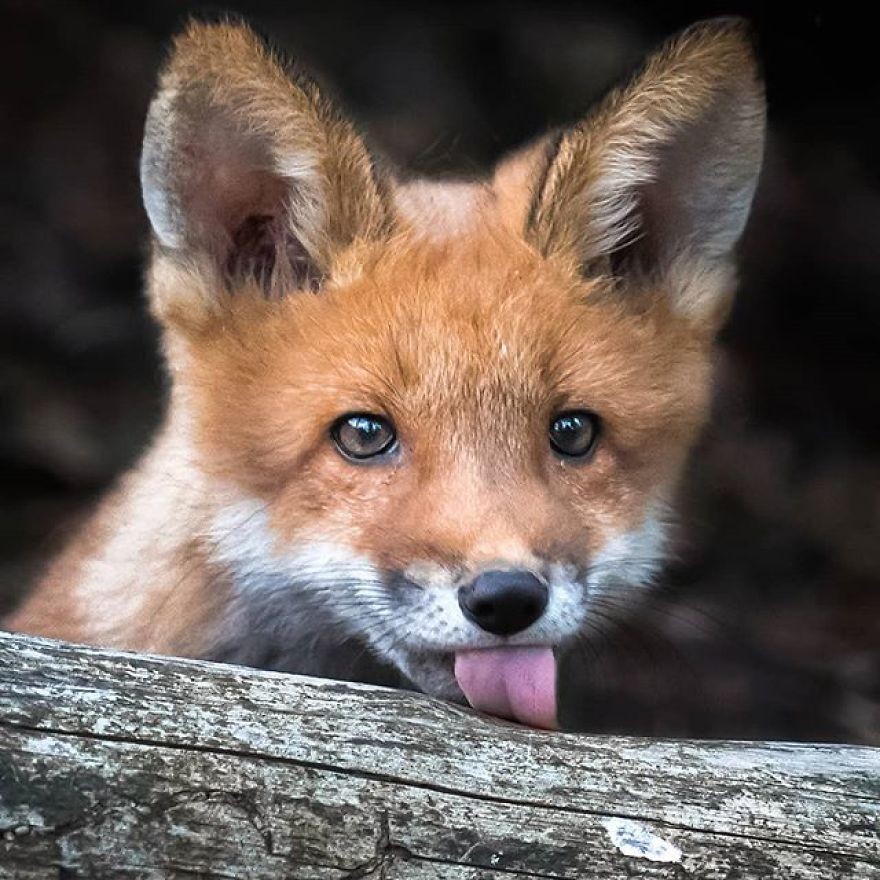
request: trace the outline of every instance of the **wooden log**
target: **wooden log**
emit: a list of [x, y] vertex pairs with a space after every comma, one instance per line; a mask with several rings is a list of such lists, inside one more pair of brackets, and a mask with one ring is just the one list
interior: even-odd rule
[[146, 657], [0, 633], [0, 878], [321, 878], [590, 878], [866, 878], [880, 878], [880, 749], [840, 745], [645, 740], [538, 732], [476, 715], [465, 709], [406, 692], [182, 660]]

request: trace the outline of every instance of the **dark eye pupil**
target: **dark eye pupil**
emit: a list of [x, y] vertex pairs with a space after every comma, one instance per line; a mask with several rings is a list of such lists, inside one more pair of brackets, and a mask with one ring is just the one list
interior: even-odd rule
[[597, 419], [593, 414], [585, 411], [574, 411], [559, 415], [552, 423], [550, 429], [550, 442], [555, 451], [562, 455], [569, 457], [582, 457], [591, 451], [597, 434]]
[[337, 422], [331, 432], [336, 445], [345, 455], [359, 459], [373, 457], [389, 450], [394, 443], [396, 438], [393, 427], [387, 420], [381, 417], [362, 414], [357, 414], [344, 417]]

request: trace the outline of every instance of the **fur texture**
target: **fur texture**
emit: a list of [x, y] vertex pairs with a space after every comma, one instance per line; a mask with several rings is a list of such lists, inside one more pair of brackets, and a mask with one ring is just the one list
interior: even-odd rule
[[[708, 411], [713, 337], [733, 291], [732, 249], [744, 226], [762, 158], [764, 99], [749, 41], [739, 21], [698, 24], [662, 48], [636, 76], [575, 127], [537, 142], [501, 163], [492, 178], [472, 183], [398, 182], [377, 164], [351, 124], [300, 74], [293, 75], [243, 26], [194, 24], [176, 40], [147, 119], [142, 165], [144, 199], [154, 232], [148, 283], [150, 305], [163, 330], [172, 388], [165, 425], [145, 459], [128, 475], [8, 623], [11, 628], [81, 641], [336, 675], [399, 678], [437, 695], [461, 698], [451, 670], [452, 651], [501, 643], [564, 646], [584, 632], [599, 601], [650, 584], [663, 559], [668, 511], [681, 468]], [[530, 628], [506, 639], [478, 629], [461, 614], [455, 590], [483, 570], [513, 567], [530, 570], [549, 586], [548, 610]], [[336, 419], [351, 412], [378, 413], [394, 421], [400, 449], [386, 459], [356, 465], [338, 454], [327, 431]], [[588, 462], [562, 459], [548, 445], [548, 428], [558, 412], [588, 408], [602, 420], [598, 446]], [[370, 673], [340, 668], [338, 645], [354, 643], [376, 661]]]

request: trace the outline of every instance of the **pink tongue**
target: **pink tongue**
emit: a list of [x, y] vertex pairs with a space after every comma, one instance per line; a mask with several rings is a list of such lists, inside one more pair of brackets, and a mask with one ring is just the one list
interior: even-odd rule
[[556, 662], [550, 647], [512, 647], [460, 651], [455, 654], [455, 676], [460, 687], [472, 707], [485, 713], [515, 720], [526, 725], [549, 729], [556, 729]]

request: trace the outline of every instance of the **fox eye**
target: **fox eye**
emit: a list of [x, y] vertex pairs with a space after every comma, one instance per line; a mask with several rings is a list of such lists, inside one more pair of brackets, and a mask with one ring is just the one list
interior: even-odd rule
[[550, 426], [549, 433], [550, 444], [554, 451], [567, 458], [584, 458], [592, 452], [598, 437], [599, 429], [599, 418], [594, 414], [585, 410], [575, 410], [561, 413], [555, 417]]
[[359, 461], [375, 457], [388, 452], [396, 445], [397, 439], [395, 430], [391, 422], [384, 417], [368, 414], [356, 413], [343, 416], [334, 423], [330, 430], [331, 437], [340, 453], [345, 457]]

